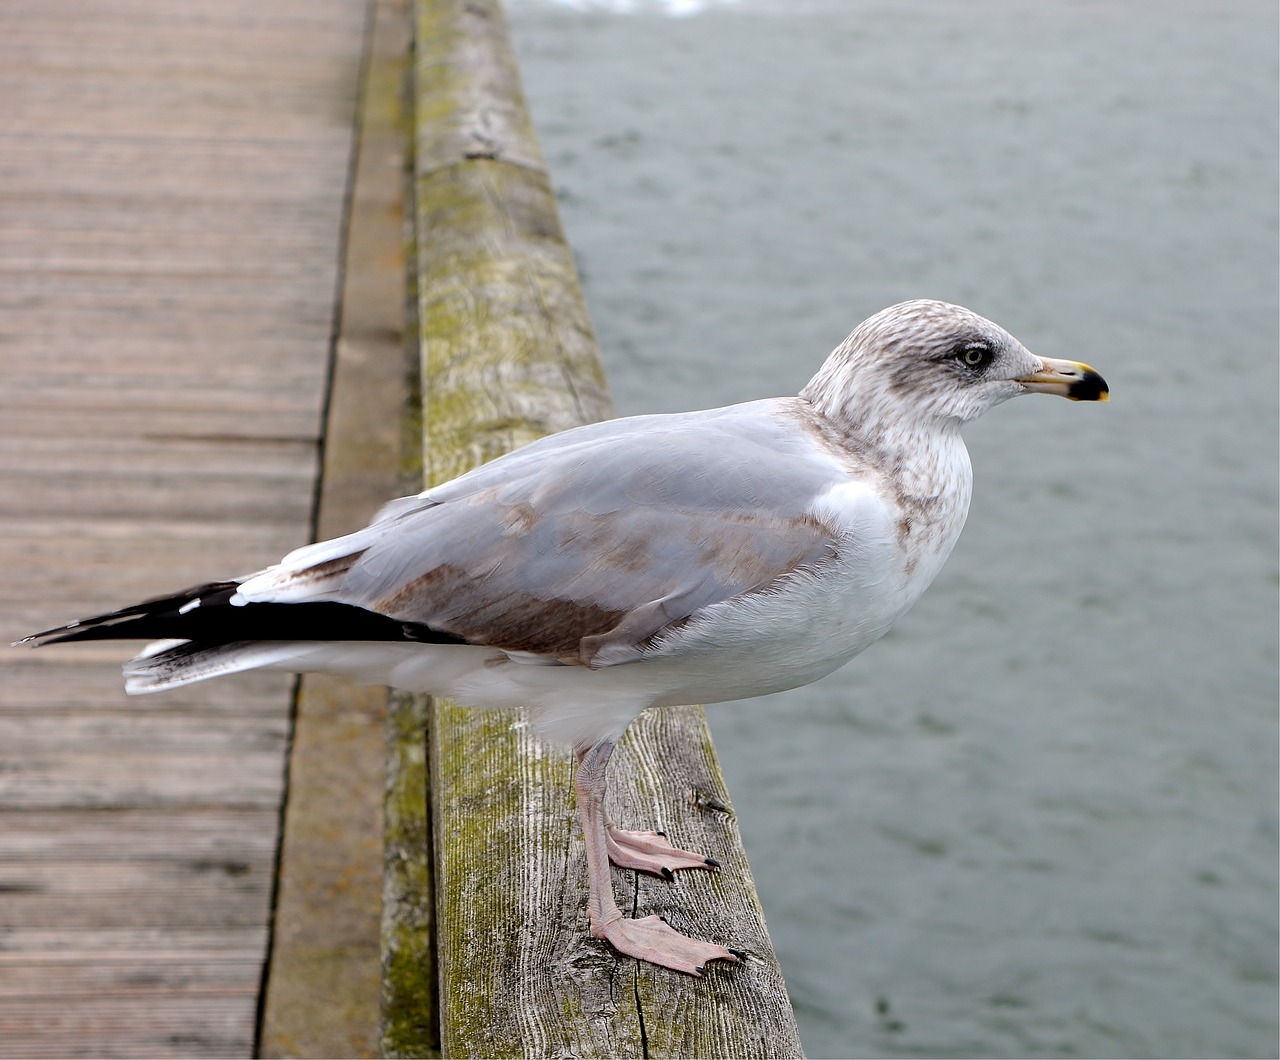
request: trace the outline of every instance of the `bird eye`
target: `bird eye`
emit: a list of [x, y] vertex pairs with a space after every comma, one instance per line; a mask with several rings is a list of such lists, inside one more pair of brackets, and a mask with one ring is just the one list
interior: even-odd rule
[[968, 343], [957, 354], [958, 359], [966, 366], [970, 368], [976, 368], [981, 366], [992, 358], [992, 349], [984, 343]]

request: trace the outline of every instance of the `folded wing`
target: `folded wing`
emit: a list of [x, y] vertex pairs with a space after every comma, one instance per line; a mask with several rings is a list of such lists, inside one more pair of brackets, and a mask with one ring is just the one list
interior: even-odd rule
[[243, 582], [234, 602], [285, 604], [332, 602], [354, 606], [447, 639], [597, 666], [636, 659], [657, 634], [716, 602], [769, 586], [797, 569], [819, 566], [835, 547], [835, 533], [811, 512], [814, 499], [831, 485], [836, 471], [799, 458], [798, 446], [811, 444], [770, 415], [768, 402], [698, 416], [656, 416], [599, 424], [546, 439], [418, 497], [392, 502], [365, 531], [298, 550], [279, 565]]

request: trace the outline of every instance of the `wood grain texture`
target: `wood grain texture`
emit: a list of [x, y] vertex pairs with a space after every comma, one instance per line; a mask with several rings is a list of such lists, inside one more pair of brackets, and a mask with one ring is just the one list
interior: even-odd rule
[[[365, 0], [8, 0], [0, 6], [0, 396], [0, 642], [199, 580], [254, 570], [310, 537]], [[262, 964], [267, 950], [273, 871], [293, 682], [285, 675], [254, 675], [140, 700], [124, 697], [119, 667], [130, 645], [101, 645], [0, 653], [0, 1056], [247, 1056], [252, 1053]]]
[[[573, 808], [571, 760], [564, 750], [540, 745], [516, 713], [473, 711], [407, 696], [396, 713], [400, 743], [391, 747], [385, 923], [384, 1052], [394, 1056], [726, 1056], [799, 1056], [801, 1044], [700, 707], [651, 712], [632, 726], [610, 765], [612, 811], [624, 827], [665, 826], [677, 841], [720, 859], [722, 871], [681, 873], [674, 884], [615, 869], [614, 881], [626, 912], [667, 914], [677, 928], [742, 950], [741, 964], [712, 966], [701, 980], [623, 958], [587, 934], [585, 855]], [[496, 0], [417, 0], [415, 224], [422, 364], [424, 461], [428, 483], [441, 481], [534, 438], [612, 414], [594, 340]], [[420, 906], [427, 886], [435, 891], [434, 917]], [[420, 750], [424, 724], [429, 755], [425, 773]], [[434, 854], [417, 845], [431, 833]], [[439, 989], [439, 1028], [431, 1010]], [[434, 950], [436, 969], [423, 969]]]
[[572, 255], [564, 239], [550, 179], [536, 144], [500, 2], [433, 1], [416, 4], [415, 97], [415, 203], [417, 307], [421, 333], [425, 479], [440, 483], [537, 437], [612, 415], [612, 406]]
[[518, 717], [508, 712], [478, 712], [438, 703], [430, 724], [439, 918], [438, 950], [442, 997], [442, 1054], [446, 1056], [705, 1057], [782, 1057], [803, 1055], [791, 1009], [701, 708], [693, 706], [648, 712], [630, 727], [609, 765], [612, 814], [623, 827], [661, 828], [678, 844], [721, 860], [719, 872], [681, 872], [674, 883], [614, 868], [614, 891], [627, 915], [663, 914], [679, 931], [726, 945], [744, 955], [739, 965], [712, 964], [701, 980], [626, 958], [588, 936], [585, 853], [573, 806], [571, 761], [562, 750], [541, 745]]
[[437, 968], [436, 898], [428, 792], [427, 741], [428, 718], [435, 706], [427, 696], [393, 691], [390, 701], [387, 747], [387, 795], [385, 808], [382, 930], [381, 1053], [388, 1057], [434, 1057], [440, 1055], [439, 1002], [439, 978]]
[[[271, 956], [266, 983], [259, 1056], [376, 1056], [380, 1039], [381, 956], [380, 951], [386, 689], [361, 687], [335, 676], [308, 674], [299, 682]], [[374, 0], [361, 88], [359, 135], [345, 245], [338, 334], [327, 420], [316, 537], [329, 539], [362, 527], [382, 504], [401, 493], [401, 421], [408, 392], [409, 365], [405, 341], [404, 180], [405, 151], [401, 110], [408, 70], [408, 16], [406, 0]]]

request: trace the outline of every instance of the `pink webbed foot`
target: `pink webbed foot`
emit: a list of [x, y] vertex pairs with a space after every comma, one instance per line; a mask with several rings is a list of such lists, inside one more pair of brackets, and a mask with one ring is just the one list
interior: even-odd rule
[[672, 880], [674, 870], [720, 868], [718, 862], [701, 854], [680, 849], [671, 844], [662, 833], [654, 831], [632, 831], [621, 829], [610, 822], [606, 827], [608, 858], [617, 866], [650, 873]]
[[660, 833], [623, 831], [608, 821], [604, 813], [605, 769], [614, 745], [612, 740], [604, 740], [579, 750], [575, 785], [586, 850], [588, 885], [588, 916], [594, 938], [608, 941], [620, 953], [690, 975], [701, 976], [703, 966], [713, 960], [738, 961], [736, 956], [723, 946], [690, 938], [676, 931], [657, 915], [632, 920], [623, 916], [612, 893], [610, 863], [657, 874], [671, 880], [675, 869], [719, 867], [714, 860], [672, 846]]
[[592, 926], [593, 937], [606, 940], [618, 951], [644, 961], [696, 976], [701, 976], [703, 967], [711, 960], [727, 960], [735, 963], [739, 958], [723, 946], [690, 938], [672, 928], [659, 916], [652, 915], [637, 919], [616, 919], [602, 927]]

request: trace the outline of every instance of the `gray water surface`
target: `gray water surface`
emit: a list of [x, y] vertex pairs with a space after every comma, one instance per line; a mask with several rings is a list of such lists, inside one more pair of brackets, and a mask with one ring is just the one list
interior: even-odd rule
[[1113, 386], [1109, 406], [1022, 397], [968, 428], [977, 484], [968, 527], [941, 578], [891, 634], [844, 670], [809, 688], [709, 711], [807, 1051], [812, 1056], [1277, 1056], [1277, 17], [1274, 3], [1204, 0], [1151, 3], [881, 0], [684, 5], [691, 17], [664, 17], [663, 6], [508, 0], [523, 73], [621, 413], [686, 409], [796, 392], [849, 329], [883, 305], [919, 295], [961, 302], [1005, 325], [1037, 353], [1092, 362]]

